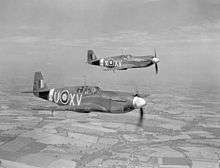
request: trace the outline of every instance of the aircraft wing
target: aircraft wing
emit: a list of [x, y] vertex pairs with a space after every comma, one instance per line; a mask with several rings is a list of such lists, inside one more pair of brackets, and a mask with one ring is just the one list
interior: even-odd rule
[[41, 106], [39, 107], [34, 107], [30, 109], [34, 110], [38, 110], [53, 111], [67, 111], [69, 108], [66, 106], [53, 106], [45, 107], [47, 106], [43, 107]]
[[32, 108], [32, 110], [36, 110], [51, 111], [71, 111], [83, 113], [87, 113], [93, 111], [101, 111], [105, 110], [105, 108], [98, 106], [94, 104], [85, 104], [87, 105], [75, 106], [59, 106], [43, 107], [36, 107]]
[[73, 111], [82, 113], [86, 113], [90, 112], [89, 108], [87, 107], [88, 108], [84, 107], [76, 107], [78, 108], [71, 106], [55, 106], [53, 107], [36, 107], [32, 108], [32, 110], [36, 110], [51, 111]]
[[135, 67], [135, 65], [130, 63], [126, 63], [128, 62], [125, 63], [122, 65], [118, 67], [115, 67], [116, 70], [125, 70], [130, 69], [134, 67]]
[[125, 63], [124, 67], [128, 68], [129, 69], [135, 67], [136, 67], [135, 62], [134, 64], [130, 63]]

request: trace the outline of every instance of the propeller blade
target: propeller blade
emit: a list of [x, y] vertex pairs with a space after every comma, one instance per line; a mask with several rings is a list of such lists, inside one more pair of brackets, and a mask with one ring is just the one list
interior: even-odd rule
[[143, 108], [140, 108], [140, 117], [139, 121], [138, 126], [142, 126], [143, 120], [144, 112]]
[[139, 91], [136, 85], [134, 88], [134, 92], [133, 96], [136, 97], [136, 96], [139, 97]]
[[155, 59], [157, 56], [157, 54], [155, 49], [154, 48], [154, 53]]
[[158, 66], [156, 62], [155, 65], [156, 74], [158, 74]]
[[150, 94], [146, 94], [137, 92], [132, 95], [135, 97], [145, 98], [149, 96], [150, 96]]

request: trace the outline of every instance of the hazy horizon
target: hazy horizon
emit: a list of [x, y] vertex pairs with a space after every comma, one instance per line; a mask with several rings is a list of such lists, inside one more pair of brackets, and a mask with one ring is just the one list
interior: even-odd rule
[[[132, 87], [144, 88], [151, 93], [157, 92], [165, 92], [173, 91], [182, 94], [191, 94], [199, 92], [204, 95], [209, 94], [219, 97], [220, 89], [220, 73], [219, 69], [220, 65], [220, 51], [219, 47], [220, 43], [220, 3], [216, 0], [212, 1], [198, 0], [146, 0], [142, 1], [120, 0], [119, 1], [113, 0], [109, 1], [99, 0], [92, 1], [86, 0], [67, 0], [63, 1], [55, 0], [46, 0], [42, 1], [36, 0], [28, 1], [30, 0], [0, 0], [0, 49], [1, 53], [0, 74], [3, 85], [8, 85], [9, 88], [17, 88], [17, 86], [27, 87], [31, 87], [33, 75], [35, 71], [42, 71], [48, 83], [60, 86], [66, 85], [83, 84], [83, 76], [86, 76], [88, 84], [100, 85], [104, 89], [121, 89], [131, 91]], [[86, 64], [86, 53], [88, 49], [93, 49], [98, 57], [117, 55], [123, 52], [138, 55], [147, 55], [153, 54], [154, 47], [156, 49], [161, 62], [159, 64], [159, 74], [155, 76], [155, 71], [154, 67], [136, 70], [131, 70], [113, 73], [109, 72], [103, 72], [101, 68], [97, 67], [92, 67]], [[130, 85], [128, 90], [124, 85]]]

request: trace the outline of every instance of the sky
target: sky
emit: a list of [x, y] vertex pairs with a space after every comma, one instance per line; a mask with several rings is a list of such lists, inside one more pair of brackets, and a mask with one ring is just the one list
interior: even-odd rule
[[[89, 84], [100, 85], [105, 89], [117, 89], [130, 90], [135, 87], [152, 93], [157, 92], [171, 92], [196, 96], [201, 93], [205, 96], [210, 94], [220, 98], [220, 0], [141, 0], [137, 1], [129, 0], [37, 0], [0, 0], [0, 76], [2, 80], [1, 85], [7, 85], [8, 89], [14, 89], [18, 87], [28, 87], [32, 85], [33, 75], [35, 71], [42, 71], [49, 84], [59, 86], [68, 85], [81, 84], [85, 81]], [[159, 74], [155, 75], [154, 67], [136, 70], [130, 70], [116, 73], [104, 72], [99, 67], [92, 67], [86, 64], [86, 53], [88, 49], [93, 49], [98, 57], [112, 56], [124, 53], [138, 55], [144, 55], [153, 54], [155, 48], [160, 59], [159, 68]]]

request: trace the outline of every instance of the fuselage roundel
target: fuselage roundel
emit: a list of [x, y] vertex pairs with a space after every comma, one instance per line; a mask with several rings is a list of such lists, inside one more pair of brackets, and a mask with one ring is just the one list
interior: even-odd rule
[[77, 92], [73, 90], [72, 91], [69, 89], [56, 89], [52, 88], [54, 89], [50, 89], [48, 97], [48, 100], [55, 103], [59, 105], [65, 105], [76, 106], [80, 106], [82, 99], [83, 93]]

